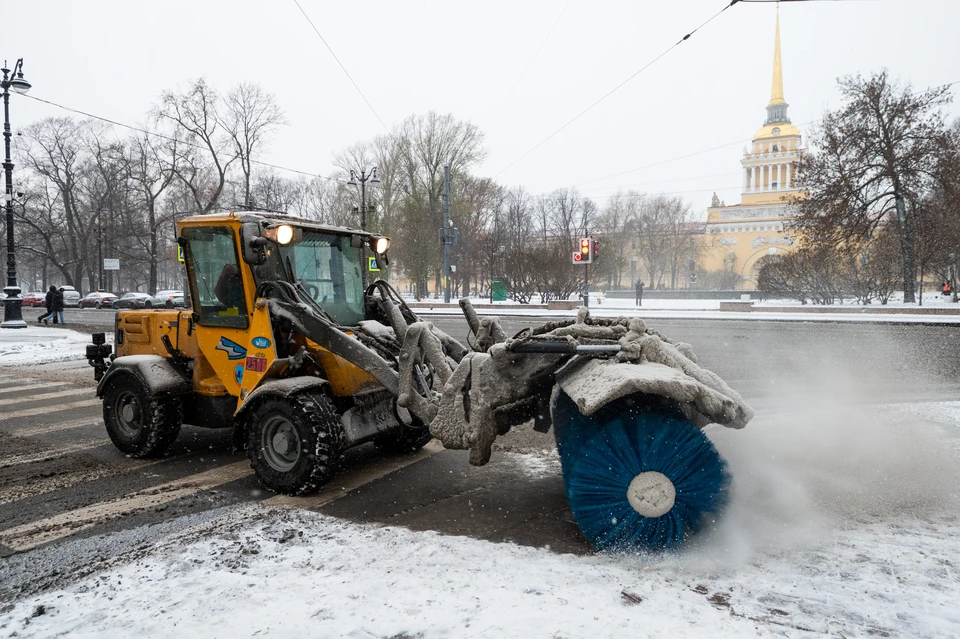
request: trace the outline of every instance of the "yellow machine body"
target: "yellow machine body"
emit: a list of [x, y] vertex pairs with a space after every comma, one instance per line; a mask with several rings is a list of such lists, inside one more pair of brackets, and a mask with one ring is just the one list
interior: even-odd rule
[[[237, 398], [236, 410], [240, 410], [246, 397], [264, 381], [282, 375], [286, 366], [285, 360], [278, 359], [268, 310], [263, 301], [255, 298], [255, 281], [250, 265], [238, 259], [240, 290], [242, 302], [218, 312], [224, 317], [231, 318], [237, 326], [202, 326], [195, 310], [131, 310], [119, 312], [116, 325], [116, 356], [153, 355], [173, 357], [167, 342], [180, 358], [192, 362], [192, 384], [194, 393], [205, 396], [231, 396]], [[349, 397], [377, 383], [370, 374], [309, 339], [297, 336], [298, 345], [308, 349], [322, 368], [322, 376], [328, 381], [330, 394], [339, 397]], [[237, 214], [230, 214], [188, 219], [180, 223], [178, 231], [193, 227], [228, 229], [238, 247], [241, 240], [239, 232], [241, 222]], [[191, 298], [196, 299], [198, 293], [189, 253], [186, 257]], [[244, 322], [240, 317], [241, 312], [247, 316]]]

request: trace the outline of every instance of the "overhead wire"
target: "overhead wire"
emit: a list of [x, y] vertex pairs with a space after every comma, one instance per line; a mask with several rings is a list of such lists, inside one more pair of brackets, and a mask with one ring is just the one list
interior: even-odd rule
[[[573, 0], [568, 0], [547, 32], [533, 56], [528, 62], [508, 94], [504, 99], [504, 103], [508, 103], [528, 71], [536, 60], [569, 6]], [[500, 117], [498, 113], [497, 119]]]
[[571, 124], [590, 111], [641, 73], [661, 59], [732, 6], [742, 0], [731, 0], [723, 8], [658, 55], [591, 104], [551, 133], [523, 154], [494, 175], [495, 178], [524, 159]]
[[[29, 94], [24, 94], [24, 97], [67, 111], [123, 128], [194, 148], [205, 149], [203, 145], [172, 137], [158, 132], [145, 129], [64, 105]], [[318, 174], [251, 159], [251, 164], [257, 165], [315, 178], [338, 182], [343, 180]]]
[[388, 134], [391, 132], [375, 109], [336, 54], [297, 0], [293, 0], [296, 5], [334, 59], [338, 64], [368, 107]]

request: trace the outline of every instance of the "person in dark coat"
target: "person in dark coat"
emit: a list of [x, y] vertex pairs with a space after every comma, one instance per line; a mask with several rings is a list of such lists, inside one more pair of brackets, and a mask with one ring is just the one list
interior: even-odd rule
[[41, 323], [48, 324], [49, 317], [53, 316], [56, 324], [56, 318], [54, 308], [54, 299], [56, 291], [56, 287], [51, 285], [45, 296], [44, 301], [44, 305], [46, 309], [46, 313], [37, 318], [37, 324]]
[[642, 301], [644, 285], [642, 281], [638, 280], [635, 286], [635, 291], [636, 303], [637, 307], [642, 305]]
[[[61, 287], [54, 292], [54, 310], [59, 318], [60, 325], [65, 325], [64, 314], [64, 289]], [[54, 322], [56, 325], [57, 319], [55, 316]]]

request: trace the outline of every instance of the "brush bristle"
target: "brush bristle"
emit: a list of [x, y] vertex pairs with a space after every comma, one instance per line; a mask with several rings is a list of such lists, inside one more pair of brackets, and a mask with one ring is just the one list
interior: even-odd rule
[[[635, 395], [612, 403], [589, 417], [582, 415], [573, 401], [560, 391], [553, 406], [553, 421], [563, 472], [568, 502], [583, 535], [599, 550], [659, 549], [680, 547], [687, 537], [701, 529], [711, 513], [717, 513], [726, 502], [729, 478], [725, 462], [704, 434], [683, 417], [675, 405], [664, 404], [661, 397], [646, 395]], [[634, 477], [644, 471], [656, 471], [667, 476], [676, 488], [675, 504], [668, 512], [658, 517], [642, 517], [628, 502], [627, 489]]]

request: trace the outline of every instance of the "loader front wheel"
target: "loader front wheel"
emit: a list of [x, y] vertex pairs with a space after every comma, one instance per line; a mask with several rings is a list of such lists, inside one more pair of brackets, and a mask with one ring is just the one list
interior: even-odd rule
[[178, 436], [182, 420], [182, 407], [178, 397], [158, 398], [152, 395], [141, 380], [130, 374], [116, 375], [107, 382], [103, 396], [103, 412], [107, 433], [114, 445], [122, 452], [133, 457], [147, 457], [157, 455], [166, 450]]
[[324, 394], [307, 392], [287, 397], [274, 397], [265, 400], [252, 411], [247, 427], [247, 451], [257, 478], [263, 486], [272, 491], [289, 495], [301, 495], [311, 492], [331, 478], [337, 472], [342, 454], [344, 437], [340, 420], [333, 405]]

